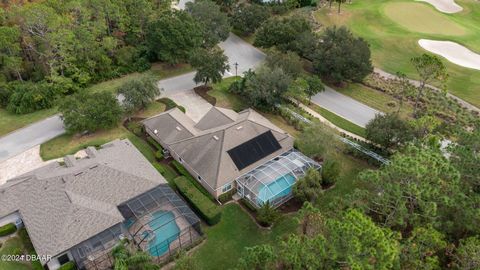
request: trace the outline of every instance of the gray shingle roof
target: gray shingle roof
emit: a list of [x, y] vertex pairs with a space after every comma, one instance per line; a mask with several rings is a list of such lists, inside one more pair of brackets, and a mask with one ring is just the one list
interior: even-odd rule
[[166, 182], [163, 178], [128, 140], [117, 140], [105, 145], [100, 149], [90, 148], [86, 150], [89, 157], [77, 160], [70, 158], [70, 166], [53, 163], [8, 181], [0, 187], [0, 217], [19, 211], [33, 244], [38, 254], [55, 256], [107, 229], [123, 221], [123, 217], [117, 209], [118, 205]]
[[[223, 108], [214, 107], [195, 125], [191, 125], [191, 118], [185, 123], [185, 114], [178, 118], [173, 117], [176, 123], [160, 124], [166, 123], [172, 119], [172, 115], [178, 115], [179, 109], [174, 109], [158, 115], [144, 121], [145, 126], [151, 130], [157, 130], [156, 139], [167, 145], [173, 151], [179, 155], [184, 161], [189, 166], [202, 177], [207, 184], [214, 189], [220, 188], [242, 174], [247, 172], [268, 160], [292, 148], [293, 144], [293, 138], [260, 114], [251, 109], [245, 110], [239, 113]], [[267, 131], [271, 130], [274, 136], [283, 148], [239, 171], [230, 157], [227, 151]], [[181, 136], [173, 139], [177, 125], [184, 126], [189, 126], [190, 135], [185, 137]]]

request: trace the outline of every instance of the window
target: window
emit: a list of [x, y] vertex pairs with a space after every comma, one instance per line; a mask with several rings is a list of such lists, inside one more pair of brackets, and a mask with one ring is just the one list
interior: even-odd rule
[[198, 174], [197, 179], [200, 181], [202, 181], [202, 177], [199, 175]]
[[68, 254], [65, 254], [61, 255], [59, 258], [58, 256], [58, 261], [60, 265], [63, 265], [69, 262], [70, 260], [68, 256]]
[[222, 192], [224, 193], [232, 189], [232, 184], [231, 183], [224, 185], [222, 188]]

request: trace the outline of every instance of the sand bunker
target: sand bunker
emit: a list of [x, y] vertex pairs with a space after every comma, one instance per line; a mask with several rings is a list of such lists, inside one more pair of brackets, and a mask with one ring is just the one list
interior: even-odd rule
[[456, 13], [462, 11], [463, 9], [460, 5], [456, 4], [454, 0], [414, 0], [417, 1], [426, 2], [432, 5], [438, 10], [444, 13]]
[[426, 50], [439, 55], [445, 58], [451, 62], [458, 65], [469, 68], [480, 70], [480, 55], [457, 43], [449, 41], [439, 41], [422, 39], [418, 41], [420, 46]]

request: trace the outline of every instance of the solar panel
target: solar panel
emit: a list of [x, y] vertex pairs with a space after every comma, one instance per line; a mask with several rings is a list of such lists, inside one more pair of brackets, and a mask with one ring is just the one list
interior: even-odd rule
[[281, 149], [281, 146], [274, 136], [271, 131], [268, 131], [227, 151], [233, 161], [238, 169], [241, 170], [246, 167], [271, 154], [280, 149]]

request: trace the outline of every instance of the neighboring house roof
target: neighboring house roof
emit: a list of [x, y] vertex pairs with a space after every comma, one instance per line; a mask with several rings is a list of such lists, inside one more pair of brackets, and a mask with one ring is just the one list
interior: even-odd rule
[[125, 220], [116, 207], [121, 204], [152, 189], [160, 184], [167, 182], [128, 140], [116, 140], [103, 146], [98, 150], [92, 147], [87, 148], [88, 157], [81, 159], [76, 159], [71, 156], [65, 157], [65, 166], [55, 162], [8, 181], [0, 187], [0, 218], [17, 211], [19, 212], [30, 236], [33, 245], [39, 255], [57, 255], [109, 228]]
[[[176, 108], [145, 120], [144, 124], [146, 128], [153, 132], [157, 140], [167, 145], [169, 149], [181, 157], [185, 164], [199, 174], [206, 183], [213, 189], [217, 189], [232, 181], [237, 177], [260, 165], [264, 162], [292, 148], [294, 139], [287, 133], [253, 110], [249, 109], [237, 113], [231, 110], [217, 107], [213, 107], [199, 122], [193, 125], [191, 119], [185, 120], [186, 115]], [[270, 131], [282, 148], [243, 168], [237, 168], [227, 151], [248, 141]], [[185, 127], [185, 131], [176, 129], [177, 126]]]

